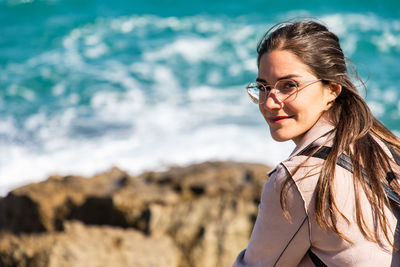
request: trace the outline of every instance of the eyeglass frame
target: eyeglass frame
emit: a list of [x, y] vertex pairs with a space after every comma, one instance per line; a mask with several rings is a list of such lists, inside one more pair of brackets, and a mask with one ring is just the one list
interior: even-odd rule
[[[294, 94], [297, 94], [300, 89], [303, 89], [316, 82], [320, 81], [324, 81], [324, 79], [318, 79], [301, 82], [296, 82], [295, 80], [291, 79], [281, 79], [283, 80], [278, 80], [274, 85], [274, 86], [268, 84], [264, 84], [258, 81], [252, 82], [251, 82], [246, 86], [246, 90], [252, 102], [259, 105], [265, 103], [268, 98], [270, 95], [273, 89], [275, 90], [275, 94], [277, 99], [280, 103], [287, 103], [293, 101], [297, 98], [297, 96], [293, 99], [289, 101], [285, 100]], [[284, 100], [282, 100], [279, 96], [279, 90], [276, 89], [276, 85], [280, 82], [282, 82], [283, 81], [293, 81], [296, 86], [296, 91], [290, 95]], [[259, 97], [256, 102], [254, 97], [249, 93], [249, 88], [252, 87], [254, 88], [256, 86], [250, 86], [250, 85], [255, 83], [260, 84], [264, 89], [264, 91], [267, 91], [266, 86], [270, 86], [271, 88], [268, 94], [263, 102], [260, 102]], [[299, 86], [307, 83], [311, 83], [301, 88], [299, 88]], [[261, 91], [260, 89], [257, 90]]]

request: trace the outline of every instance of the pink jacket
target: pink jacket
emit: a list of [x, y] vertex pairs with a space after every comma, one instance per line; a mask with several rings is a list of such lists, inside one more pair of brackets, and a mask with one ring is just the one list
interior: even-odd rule
[[[243, 250], [238, 256], [233, 266], [240, 267], [282, 266], [286, 267], [295, 266], [315, 266], [307, 254], [309, 247], [327, 266], [369, 266], [400, 266], [400, 253], [394, 251], [388, 243], [384, 243], [384, 249], [375, 243], [365, 239], [357, 226], [355, 215], [355, 206], [353, 180], [352, 173], [337, 165], [335, 182], [336, 188], [336, 200], [339, 208], [350, 221], [349, 226], [339, 215], [338, 220], [339, 230], [354, 242], [350, 244], [332, 232], [326, 232], [321, 229], [316, 222], [314, 214], [314, 192], [323, 160], [316, 158], [311, 158], [304, 162], [308, 156], [296, 155], [311, 143], [318, 145], [322, 144], [330, 146], [333, 135], [333, 126], [321, 118], [306, 134], [287, 160], [281, 163], [269, 173], [270, 178], [266, 183], [263, 190], [257, 218], [247, 249]], [[280, 203], [280, 194], [281, 186], [287, 176], [293, 174], [293, 170], [301, 164], [303, 166], [291, 177], [295, 185], [290, 187], [287, 196], [288, 210], [291, 216], [291, 223], [284, 217]], [[365, 195], [360, 193], [361, 200], [364, 204], [363, 209], [364, 217], [370, 226], [373, 227], [373, 220], [369, 203]], [[387, 208], [386, 213], [389, 220], [392, 233], [396, 227], [397, 220], [391, 211]]]

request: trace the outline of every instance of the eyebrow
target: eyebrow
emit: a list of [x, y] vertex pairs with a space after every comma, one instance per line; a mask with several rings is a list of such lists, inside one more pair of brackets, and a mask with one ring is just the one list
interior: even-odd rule
[[[294, 74], [289, 74], [278, 78], [277, 81], [285, 79], [288, 79], [296, 77], [301, 77], [300, 75]], [[261, 78], [257, 78], [256, 81], [259, 82], [265, 83], [268, 84], [268, 81], [265, 80]]]

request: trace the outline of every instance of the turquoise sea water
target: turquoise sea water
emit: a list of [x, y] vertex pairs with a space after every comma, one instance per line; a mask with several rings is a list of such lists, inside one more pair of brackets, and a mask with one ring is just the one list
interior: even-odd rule
[[22, 183], [40, 180], [53, 173], [90, 175], [116, 165], [134, 174], [145, 170], [206, 160], [241, 160], [275, 164], [287, 156], [293, 147], [291, 143], [280, 144], [271, 140], [266, 126], [255, 105], [250, 104], [243, 86], [256, 77], [255, 45], [266, 29], [276, 23], [297, 16], [314, 17], [326, 23], [340, 37], [345, 54], [356, 64], [363, 79], [367, 81], [367, 91], [362, 92], [374, 113], [390, 129], [400, 135], [400, 10], [400, 3], [396, 1], [325, 1], [322, 6], [319, 1], [263, 1], [259, 0], [239, 1], [218, 0], [172, 1], [53, 1], [11, 0], [0, 3], [0, 193]]

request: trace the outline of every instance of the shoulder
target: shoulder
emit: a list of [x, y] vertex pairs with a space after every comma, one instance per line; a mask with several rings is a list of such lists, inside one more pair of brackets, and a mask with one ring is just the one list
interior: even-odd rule
[[289, 164], [288, 166], [286, 160], [277, 165], [273, 170], [268, 173], [269, 179], [265, 184], [263, 193], [276, 194], [280, 194], [281, 190], [286, 186], [288, 187], [288, 192], [291, 194], [295, 194], [299, 189], [296, 182], [297, 178], [297, 174], [293, 172], [293, 168]]
[[324, 161], [323, 159], [315, 158], [308, 158], [308, 156], [296, 155], [282, 162], [278, 165], [271, 171], [268, 173], [269, 177], [267, 184], [274, 187], [277, 190], [284, 185], [288, 183], [293, 184], [301, 192], [307, 184], [316, 184], [323, 165]]
[[281, 196], [282, 190], [284, 190], [283, 195], [289, 211], [293, 209], [300, 209], [306, 211], [303, 209], [305, 202], [303, 198], [302, 188], [298, 186], [292, 175], [290, 171], [285, 164], [285, 162], [282, 162], [275, 167], [269, 174], [269, 180], [265, 183], [261, 198], [260, 208], [262, 209], [266, 207], [281, 207]]
[[280, 194], [282, 189], [286, 185], [290, 187], [288, 191], [289, 194], [292, 195], [300, 196], [297, 191], [298, 191], [296, 187], [291, 185], [294, 185], [291, 174], [290, 173], [283, 163], [279, 163], [273, 170], [268, 173], [269, 177], [268, 181], [264, 185], [264, 187], [261, 198], [261, 203], [271, 203], [272, 199], [279, 203]]
[[293, 185], [299, 193], [304, 203], [305, 209], [308, 214], [314, 207], [313, 202], [314, 198], [314, 194], [321, 172], [324, 163], [323, 159], [316, 158], [300, 155], [296, 155], [282, 162], [281, 165], [289, 176]]

